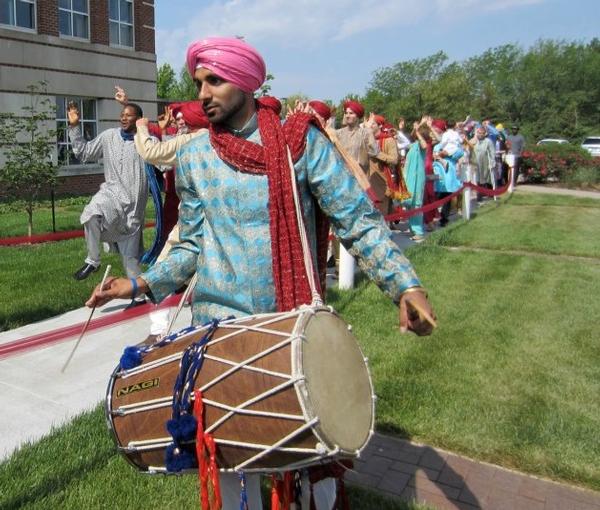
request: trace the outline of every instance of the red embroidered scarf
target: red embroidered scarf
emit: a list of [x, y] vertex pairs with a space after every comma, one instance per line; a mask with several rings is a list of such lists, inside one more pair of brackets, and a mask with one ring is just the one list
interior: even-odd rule
[[[211, 144], [221, 159], [242, 171], [254, 174], [267, 175], [269, 190], [270, 231], [271, 237], [273, 277], [275, 286], [277, 307], [278, 311], [286, 311], [312, 301], [311, 291], [305, 270], [302, 248], [295, 210], [286, 146], [289, 147], [293, 161], [296, 162], [304, 153], [308, 128], [311, 124], [320, 129], [320, 125], [314, 116], [302, 113], [293, 115], [282, 125], [279, 118], [272, 110], [257, 103], [257, 119], [262, 145], [235, 136], [222, 125], [209, 125]], [[317, 285], [324, 289], [328, 223], [315, 202], [317, 226], [317, 258], [318, 270]]]

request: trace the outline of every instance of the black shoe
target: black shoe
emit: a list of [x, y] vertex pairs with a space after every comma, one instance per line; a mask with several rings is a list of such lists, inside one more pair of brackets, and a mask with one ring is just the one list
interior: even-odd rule
[[100, 266], [94, 267], [96, 266], [90, 265], [92, 264], [85, 263], [78, 271], [74, 273], [73, 277], [77, 280], [82, 280], [86, 279], [89, 275], [98, 270]]

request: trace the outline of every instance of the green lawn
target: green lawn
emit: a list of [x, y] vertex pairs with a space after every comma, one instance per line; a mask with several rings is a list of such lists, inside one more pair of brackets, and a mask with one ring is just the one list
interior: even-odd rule
[[[407, 251], [427, 289], [439, 319], [439, 327], [429, 339], [397, 333], [397, 309], [371, 284], [361, 281], [354, 291], [329, 291], [329, 302], [351, 323], [368, 357], [378, 397], [377, 424], [378, 429], [527, 472], [600, 490], [599, 439], [600, 421], [600, 347], [596, 325], [600, 312], [599, 229], [593, 215], [600, 212], [600, 202], [547, 195], [526, 195], [519, 192], [498, 207], [488, 203], [470, 223], [458, 222], [431, 236], [426, 243]], [[32, 502], [32, 508], [82, 508], [100, 493], [90, 493], [92, 480], [102, 480], [108, 498], [117, 505], [146, 491], [159, 505], [175, 495], [173, 481], [135, 476], [105, 443], [108, 436], [99, 414], [81, 417], [93, 423], [85, 426], [76, 424], [42, 442], [18, 452], [11, 461], [0, 465], [0, 493], [4, 493], [2, 484], [14, 484], [9, 501]], [[79, 283], [66, 278], [58, 297], [56, 291], [60, 275], [69, 275], [83, 255], [83, 242], [76, 240], [57, 244], [0, 249], [0, 281], [7, 282], [13, 304], [8, 310], [3, 299], [0, 305], [6, 324], [22, 322], [22, 311], [34, 306], [37, 318], [82, 304], [77, 292], [86, 297], [93, 282]], [[57, 455], [66, 460], [56, 473], [43, 463], [55, 463]], [[177, 482], [178, 489], [194, 492], [192, 482]], [[91, 452], [76, 453], [82, 444], [98, 444]], [[77, 446], [70, 446], [77, 434], [85, 436]], [[31, 288], [41, 287], [31, 305]], [[589, 258], [569, 259], [562, 255], [584, 255]], [[571, 228], [563, 228], [565, 217], [570, 219]], [[384, 508], [376, 503], [358, 508]]]
[[[83, 229], [79, 219], [84, 207], [92, 197], [75, 197], [77, 198], [57, 199], [55, 206], [55, 224], [57, 232]], [[15, 203], [0, 207], [0, 238], [27, 235], [27, 224], [28, 218], [24, 209], [19, 209]], [[52, 211], [49, 201], [43, 201], [33, 212], [33, 235], [44, 234], [52, 232]], [[146, 221], [154, 221], [154, 206], [150, 198], [146, 208]]]
[[[51, 317], [82, 306], [102, 277], [103, 269], [97, 272], [84, 281], [75, 281], [72, 276], [75, 271], [80, 268], [86, 258], [86, 251], [84, 237], [66, 241], [9, 247], [0, 247], [0, 278], [5, 296], [0, 301], [0, 330], [11, 329]], [[120, 256], [102, 253], [102, 268], [107, 264], [112, 264], [111, 275], [125, 275]], [[145, 247], [150, 246], [154, 236], [154, 228], [148, 228], [144, 230]]]
[[450, 235], [444, 233], [437, 241], [441, 244], [456, 246], [476, 247], [497, 250], [515, 250], [550, 254], [592, 257], [600, 259], [600, 200], [587, 204], [594, 199], [576, 199], [569, 197], [542, 194], [538, 195], [531, 194], [523, 195], [517, 194], [511, 198], [495, 203], [489, 202], [483, 207], [475, 210], [475, 215], [472, 221], [454, 226]]
[[581, 296], [600, 296], [600, 265], [494, 253], [452, 252], [437, 246], [411, 252], [411, 257], [428, 290], [439, 319], [439, 327], [430, 338], [400, 336], [395, 329], [397, 310], [373, 285], [362, 283], [354, 292], [333, 292], [329, 301], [352, 325], [369, 359], [378, 399], [377, 424], [379, 429], [513, 468], [600, 489], [600, 443], [596, 440], [600, 426], [600, 386], [600, 349], [595, 321], [589, 318], [600, 316], [600, 303], [596, 300], [582, 300]]

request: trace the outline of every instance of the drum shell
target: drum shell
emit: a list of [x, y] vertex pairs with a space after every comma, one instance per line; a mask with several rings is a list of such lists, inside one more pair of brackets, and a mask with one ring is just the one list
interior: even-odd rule
[[[340, 447], [320, 427], [311, 402], [310, 389], [304, 381], [302, 360], [303, 344], [307, 340], [302, 336], [312, 317], [323, 313], [332, 314], [328, 309], [298, 314], [268, 314], [246, 318], [235, 323], [251, 329], [234, 336], [226, 323], [217, 329], [207, 349], [203, 366], [196, 380], [195, 387], [201, 387], [230, 371], [224, 379], [204, 389], [202, 394], [205, 406], [205, 425], [207, 429], [229, 412], [218, 405], [235, 407], [265, 393], [272, 393], [246, 407], [250, 412], [273, 413], [278, 416], [260, 416], [235, 413], [212, 431], [217, 443], [217, 463], [222, 470], [234, 469], [257, 453], [257, 449], [230, 443], [246, 443], [268, 447], [277, 440], [293, 434], [299, 427], [311, 423], [306, 429], [285, 443], [285, 451], [277, 450], [270, 452], [244, 469], [260, 471], [280, 470], [283, 466], [316, 463], [321, 456], [355, 457], [368, 440], [373, 428], [373, 412], [364, 440], [359, 438], [360, 447], [349, 450]], [[179, 355], [189, 345], [204, 336], [204, 328], [183, 335], [171, 343], [144, 354], [142, 368], [123, 373], [117, 367], [110, 382], [107, 394], [107, 417], [119, 448], [133, 465], [144, 471], [160, 472], [165, 470], [165, 449], [171, 440], [165, 426], [171, 415], [172, 390], [179, 371]], [[120, 416], [117, 409], [129, 405], [140, 406], [142, 402], [152, 402], [161, 400], [160, 407]], [[244, 369], [232, 371], [232, 365], [253, 357], [257, 358], [249, 366], [255, 370]], [[143, 368], [160, 359], [167, 359], [166, 363], [153, 367]], [[372, 389], [367, 370], [368, 397], [372, 397]], [[152, 442], [152, 447], [144, 447], [144, 441]], [[136, 447], [128, 448], [132, 440]], [[229, 364], [223, 364], [222, 359], [227, 359]]]

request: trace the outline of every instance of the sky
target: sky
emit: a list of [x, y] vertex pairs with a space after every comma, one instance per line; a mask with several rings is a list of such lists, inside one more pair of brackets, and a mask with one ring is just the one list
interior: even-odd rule
[[158, 0], [155, 5], [156, 49], [158, 64], [169, 63], [177, 72], [183, 67], [186, 48], [190, 42], [209, 36], [242, 36], [261, 53], [273, 78], [271, 94], [281, 98], [300, 93], [312, 99], [325, 99], [337, 102], [349, 94], [364, 94], [376, 70], [403, 61], [425, 57], [442, 50], [454, 61], [461, 61], [503, 44], [515, 43], [527, 49], [541, 39], [549, 39], [586, 42], [595, 37], [600, 37], [600, 0]]

